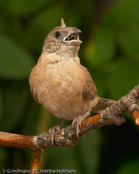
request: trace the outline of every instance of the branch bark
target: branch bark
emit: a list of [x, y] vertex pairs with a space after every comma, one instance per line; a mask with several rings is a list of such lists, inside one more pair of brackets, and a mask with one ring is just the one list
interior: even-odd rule
[[37, 149], [33, 142], [34, 136], [29, 136], [16, 134], [4, 132], [0, 132], [0, 146], [4, 146], [8, 147], [19, 148], [29, 149], [35, 151]]

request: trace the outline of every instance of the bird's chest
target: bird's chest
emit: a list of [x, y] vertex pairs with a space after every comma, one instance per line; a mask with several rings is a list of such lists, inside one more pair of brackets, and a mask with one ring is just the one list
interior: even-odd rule
[[72, 60], [68, 60], [70, 61], [66, 61], [58, 62], [53, 64], [49, 64], [46, 69], [46, 72], [44, 76], [46, 76], [46, 86], [48, 90], [49, 88], [49, 92], [52, 91], [57, 93], [57, 95], [61, 95], [61, 99], [62, 97], [62, 95], [74, 95], [79, 93], [79, 91], [81, 91], [83, 87], [82, 88], [83, 82], [83, 76], [82, 71], [81, 71], [79, 66]]
[[56, 116], [60, 118], [73, 119], [80, 115], [84, 114], [87, 109], [88, 111], [88, 102], [84, 99], [83, 94], [84, 84], [85, 86], [86, 81], [84, 72], [81, 68], [80, 64], [71, 59], [67, 60], [69, 61], [63, 60], [58, 62], [48, 63], [40, 61], [38, 63], [34, 69], [33, 69], [31, 74], [30, 77], [30, 85], [32, 88], [33, 93], [37, 99], [38, 102], [42, 104], [45, 108]]
[[79, 66], [71, 60], [72, 61], [64, 61], [51, 64], [45, 66], [45, 68], [40, 71], [42, 71], [39, 75], [40, 84], [38, 85], [39, 89], [37, 91], [37, 95], [40, 103], [47, 109], [55, 115], [61, 118], [63, 118], [66, 116], [73, 118], [79, 114], [78, 111], [84, 112], [81, 107], [83, 100], [83, 96], [82, 91], [83, 93], [84, 80], [84, 76]]

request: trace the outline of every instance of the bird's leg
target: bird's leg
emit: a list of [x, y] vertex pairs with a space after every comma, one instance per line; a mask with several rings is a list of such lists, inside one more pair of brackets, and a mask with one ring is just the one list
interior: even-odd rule
[[58, 122], [57, 126], [54, 127], [49, 129], [49, 132], [51, 136], [51, 141], [53, 146], [54, 136], [54, 135], [60, 132], [60, 128], [64, 120], [65, 119], [60, 119], [59, 124]]
[[90, 114], [90, 112], [86, 112], [81, 116], [79, 116], [73, 120], [72, 125], [72, 127], [76, 126], [76, 134], [78, 138], [79, 136], [81, 126], [81, 122]]

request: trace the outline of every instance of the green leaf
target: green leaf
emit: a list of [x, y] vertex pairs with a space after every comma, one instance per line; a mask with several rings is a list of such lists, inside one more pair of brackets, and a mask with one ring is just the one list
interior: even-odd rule
[[28, 97], [29, 92], [28, 89], [29, 88], [24, 88], [23, 84], [20, 85], [15, 83], [11, 85], [8, 85], [8, 88], [7, 86], [4, 92], [3, 90], [4, 103], [3, 114], [3, 118], [1, 123], [0, 121], [0, 128], [2, 131], [11, 132], [19, 125], [19, 121], [20, 121], [23, 115]]
[[2, 78], [6, 78], [15, 80], [20, 79], [24, 79], [28, 77], [31, 70], [34, 64], [32, 56], [29, 55], [26, 51], [9, 39], [3, 36], [0, 36], [0, 71], [0, 75]]
[[21, 0], [19, 1], [15, 0], [11, 0], [7, 3], [9, 4], [5, 3], [5, 4], [11, 12], [13, 12], [17, 15], [19, 16], [26, 17], [33, 13], [33, 12], [37, 12], [35, 11], [39, 10], [45, 6], [47, 7], [47, 4], [53, 0], [50, 1], [50, 0], [45, 1], [47, 0], [41, 0], [37, 1], [31, 0], [27, 1], [29, 0]]
[[[134, 1], [128, 0], [119, 0], [121, 1], [117, 1], [112, 8], [111, 8], [103, 15], [99, 26], [101, 31], [102, 30], [103, 31], [105, 39], [106, 45], [106, 49], [104, 44], [103, 46], [103, 49], [99, 50], [98, 55], [102, 53], [104, 52], [104, 56], [105, 58], [105, 49], [107, 52], [107, 33], [105, 34], [104, 32], [106, 25], [109, 29], [110, 34], [112, 31], [112, 34], [114, 38], [118, 43], [118, 46], [123, 52], [125, 54], [132, 59], [137, 60], [139, 60], [139, 16], [138, 9], [139, 5], [139, 1], [137, 0], [132, 0]], [[96, 44], [94, 38], [94, 43], [92, 42], [92, 49], [93, 47], [93, 43], [94, 45], [94, 51], [92, 50], [92, 52], [98, 51], [97, 50]], [[104, 48], [104, 51], [103, 52], [100, 50], [103, 50]]]
[[62, 16], [62, 11], [63, 11], [61, 6], [57, 5], [57, 6], [52, 7], [44, 11], [38, 15], [31, 21], [27, 31], [26, 36], [28, 39], [27, 41], [28, 47], [39, 52], [42, 48], [44, 40], [48, 33], [55, 27], [60, 26], [60, 20]]
[[135, 60], [139, 60], [139, 19], [138, 6], [139, 8], [139, 1], [137, 0], [119, 0], [121, 1], [117, 1], [115, 5], [109, 12], [106, 17], [107, 19], [107, 24], [110, 25], [110, 23], [113, 27], [115, 32], [114, 34], [120, 48], [126, 56], [130, 57], [130, 58]]
[[129, 60], [126, 60], [121, 57], [120, 56], [121, 61], [120, 59], [116, 64], [115, 62], [115, 70], [111, 74], [109, 80], [109, 91], [113, 98], [117, 100], [118, 99], [125, 95], [137, 85], [139, 84], [139, 64], [138, 62], [134, 62]]
[[79, 149], [76, 155], [80, 154], [79, 157], [80, 157], [79, 161], [81, 161], [82, 167], [81, 165], [82, 172], [83, 170], [85, 171], [81, 173], [89, 173], [91, 174], [93, 170], [93, 173], [95, 174], [99, 173], [98, 172], [100, 161], [100, 157], [101, 147], [102, 139], [100, 129], [96, 129], [98, 130], [93, 130], [92, 132], [88, 132], [85, 136], [85, 139], [84, 137], [80, 138], [80, 141], [78, 145], [76, 150]]
[[[40, 119], [40, 115], [39, 111], [40, 105], [38, 103], [34, 103], [36, 102], [32, 100], [32, 103], [30, 100], [29, 104], [30, 103], [29, 109], [27, 111], [25, 117], [24, 115], [24, 120], [23, 120], [21, 128], [22, 130], [22, 134], [29, 135], [34, 135], [38, 133], [36, 130], [37, 127], [38, 129], [38, 124]], [[47, 121], [46, 123], [44, 121], [45, 126], [46, 125]], [[47, 117], [46, 114], [45, 116]]]
[[139, 165], [139, 160], [137, 159], [132, 159], [132, 162], [131, 159], [128, 163], [127, 161], [126, 164], [122, 165], [119, 170], [119, 171], [116, 172], [116, 174], [132, 174], [130, 173], [138, 174], [139, 172], [138, 163]]
[[132, 27], [125, 29], [126, 30], [120, 32], [119, 35], [119, 43], [121, 47], [121, 48], [126, 55], [132, 59], [137, 60], [139, 61], [139, 25], [137, 26], [135, 26], [131, 28]]
[[112, 31], [108, 28], [107, 28], [101, 27], [103, 28], [99, 28], [94, 35], [94, 38], [92, 35], [92, 38], [88, 44], [85, 51], [85, 56], [88, 62], [92, 64], [93, 65], [98, 65], [102, 64], [106, 62], [112, 58], [115, 52], [114, 43], [114, 36]]
[[121, 1], [117, 1], [117, 2], [112, 10], [113, 21], [115, 24], [116, 29], [119, 29], [119, 31], [124, 28], [128, 27], [132, 27], [134, 25], [138, 25], [139, 23], [139, 12], [138, 14], [139, 6], [139, 1], [137, 0], [119, 0]]

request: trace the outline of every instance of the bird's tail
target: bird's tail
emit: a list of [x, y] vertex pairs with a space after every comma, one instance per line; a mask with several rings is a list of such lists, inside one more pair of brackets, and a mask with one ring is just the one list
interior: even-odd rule
[[100, 111], [101, 111], [113, 104], [115, 101], [110, 99], [100, 98], [100, 97], [96, 95], [95, 98], [95, 99], [97, 102], [96, 103], [98, 104], [94, 105], [93, 104], [92, 111], [96, 113], [100, 113]]

